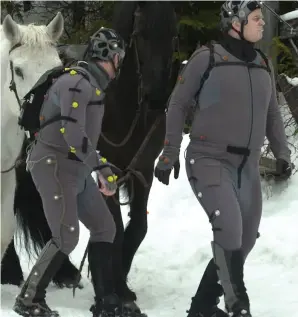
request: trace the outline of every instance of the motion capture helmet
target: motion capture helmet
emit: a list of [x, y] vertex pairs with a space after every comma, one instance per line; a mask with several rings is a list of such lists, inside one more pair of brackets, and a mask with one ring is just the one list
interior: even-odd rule
[[248, 23], [248, 15], [252, 12], [257, 9], [262, 8], [262, 2], [260, 1], [227, 1], [222, 5], [220, 13], [220, 18], [221, 30], [223, 31], [227, 31], [231, 29], [232, 29], [232, 24], [234, 21], [238, 21], [241, 23], [242, 29], [241, 33], [243, 34], [243, 29], [244, 25]]
[[114, 57], [117, 53], [119, 57], [119, 61], [118, 70], [119, 70], [125, 56], [125, 43], [121, 36], [119, 35], [112, 29], [102, 27], [90, 37], [89, 44], [84, 55], [84, 59], [87, 60], [98, 59], [104, 61], [110, 61], [114, 68], [115, 73], [117, 74], [114, 63]]

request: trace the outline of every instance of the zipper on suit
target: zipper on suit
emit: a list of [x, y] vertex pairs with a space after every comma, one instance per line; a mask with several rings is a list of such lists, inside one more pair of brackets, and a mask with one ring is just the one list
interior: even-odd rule
[[[248, 149], [251, 141], [251, 140], [253, 124], [253, 117], [254, 113], [253, 104], [253, 96], [252, 83], [250, 71], [248, 66], [247, 68], [248, 73], [250, 88], [250, 92], [251, 102], [250, 100], [251, 109], [250, 128], [248, 141], [247, 146]], [[238, 189], [242, 188], [241, 187], [241, 174], [244, 167], [247, 161], [248, 157], [247, 155], [244, 155], [242, 160], [239, 166], [237, 171], [238, 177]]]

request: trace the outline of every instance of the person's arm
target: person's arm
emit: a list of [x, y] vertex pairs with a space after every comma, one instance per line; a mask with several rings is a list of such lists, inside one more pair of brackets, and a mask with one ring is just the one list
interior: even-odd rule
[[95, 170], [107, 162], [101, 157], [93, 147], [85, 131], [85, 128], [88, 123], [86, 120], [86, 110], [91, 99], [92, 95], [92, 87], [88, 81], [81, 74], [72, 75], [68, 74], [63, 76], [59, 84], [59, 89], [58, 93], [61, 110], [61, 115], [71, 118], [74, 121], [62, 120], [62, 126], [60, 130], [66, 142], [69, 147], [69, 151], [72, 153], [92, 170]]
[[204, 50], [195, 51], [188, 63], [182, 71], [178, 78], [178, 81], [174, 89], [169, 102], [166, 124], [166, 128], [165, 145], [154, 172], [155, 177], [157, 177], [159, 181], [167, 185], [169, 184], [169, 178], [172, 168], [174, 168], [174, 177], [177, 179], [179, 175], [180, 166], [179, 161], [179, 156], [182, 139], [182, 134], [186, 115], [200, 87], [201, 79], [209, 64], [210, 53], [209, 49], [202, 49]]
[[272, 84], [272, 92], [267, 115], [266, 131], [266, 135], [270, 144], [270, 147], [276, 159], [282, 159], [289, 163], [291, 162], [291, 152], [288, 146], [284, 125], [281, 114], [278, 104], [276, 93], [275, 80], [274, 71], [271, 61], [270, 63]]
[[208, 48], [202, 50], [196, 51], [194, 53], [180, 75], [179, 75], [177, 83], [172, 93], [169, 103], [166, 125], [166, 139], [168, 143], [177, 148], [180, 148], [185, 119], [187, 113], [199, 89], [201, 79], [209, 64], [210, 52]]

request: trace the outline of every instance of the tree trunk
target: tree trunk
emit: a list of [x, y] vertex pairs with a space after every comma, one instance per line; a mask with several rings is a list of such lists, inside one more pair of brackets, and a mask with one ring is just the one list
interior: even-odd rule
[[23, 1], [23, 8], [24, 12], [30, 11], [32, 8], [32, 6], [31, 1]]
[[85, 2], [83, 1], [73, 1], [72, 6], [73, 24], [73, 28], [82, 27], [82, 25], [84, 29], [85, 23]]

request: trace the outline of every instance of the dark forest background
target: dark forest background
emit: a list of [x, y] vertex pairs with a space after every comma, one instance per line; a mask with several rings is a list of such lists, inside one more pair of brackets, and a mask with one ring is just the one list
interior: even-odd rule
[[[58, 11], [62, 12], [65, 19], [65, 34], [60, 43], [84, 43], [92, 33], [102, 26], [110, 26], [113, 11], [114, 1], [1, 1], [1, 19], [3, 19], [7, 13], [11, 14], [15, 20], [21, 23], [46, 23], [51, 20]], [[219, 35], [218, 24], [220, 7], [224, 1], [174, 1], [177, 17], [177, 26], [179, 31], [180, 47], [180, 60], [187, 59], [198, 44], [203, 44], [211, 40], [217, 40]], [[283, 40], [278, 36], [281, 34], [283, 26], [268, 10], [264, 10], [265, 17], [267, 22], [263, 41], [259, 46], [268, 54], [272, 56], [275, 61], [279, 55], [278, 63], [275, 63], [278, 73], [283, 72], [293, 77], [298, 74], [297, 60], [287, 40]], [[281, 15], [298, 8], [297, 1], [266, 1], [277, 13]], [[178, 53], [173, 57], [178, 59]]]

